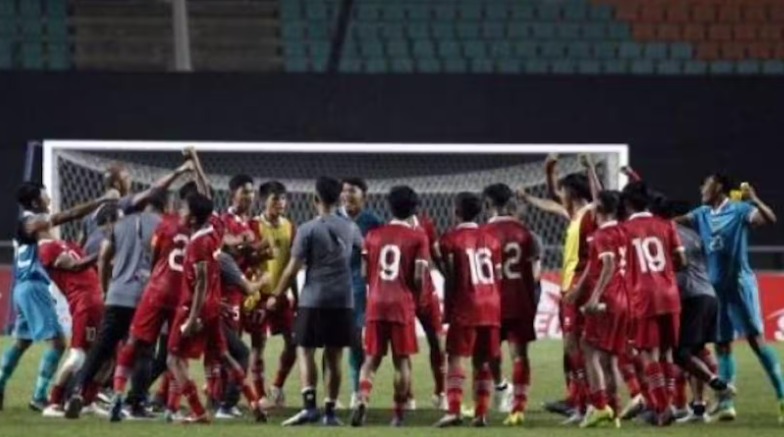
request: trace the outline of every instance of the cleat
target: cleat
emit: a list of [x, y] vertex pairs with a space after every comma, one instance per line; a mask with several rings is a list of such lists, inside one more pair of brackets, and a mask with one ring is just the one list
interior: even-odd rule
[[580, 424], [583, 420], [584, 418], [583, 414], [579, 413], [579, 411], [576, 411], [570, 416], [568, 418], [561, 422], [561, 425], [567, 426]]
[[234, 420], [237, 418], [232, 414], [231, 409], [223, 407], [222, 407], [220, 408], [219, 408], [215, 415], [215, 420], [223, 421], [228, 420]]
[[409, 397], [406, 402], [404, 409], [406, 411], [413, 411], [417, 410], [417, 408], [416, 399], [412, 397]]
[[198, 416], [190, 415], [184, 418], [181, 423], [185, 425], [202, 424], [210, 424], [211, 422], [208, 413]]
[[114, 394], [113, 390], [106, 388], [108, 389], [101, 390], [97, 395], [97, 400], [105, 404], [111, 404]]
[[467, 406], [462, 404], [461, 409], [461, 416], [465, 418], [473, 418], [475, 415], [475, 409], [472, 407]]
[[690, 415], [690, 411], [688, 407], [680, 409], [675, 409], [673, 412], [673, 418], [675, 422], [678, 422], [678, 420], [682, 419]]
[[461, 426], [463, 422], [461, 415], [447, 414], [439, 420], [434, 426], [438, 428], [443, 428]]
[[62, 406], [54, 404], [50, 404], [42, 411], [42, 416], [46, 418], [65, 418], [65, 412]]
[[570, 417], [574, 415], [574, 407], [565, 400], [559, 400], [555, 401], [548, 401], [543, 404], [543, 408], [547, 411], [551, 413], [561, 415], [566, 417]]
[[319, 421], [320, 415], [317, 409], [311, 410], [302, 410], [298, 413], [293, 416], [282, 423], [282, 426], [286, 427], [317, 423]]
[[476, 428], [483, 428], [488, 426], [488, 421], [486, 416], [479, 416], [475, 418], [471, 422], [470, 426]]
[[29, 409], [33, 411], [41, 413], [47, 406], [47, 400], [33, 399], [28, 403], [28, 405]]
[[68, 419], [78, 419], [80, 415], [83, 405], [83, 398], [79, 395], [75, 395], [69, 399], [65, 406], [65, 417]]
[[130, 410], [123, 410], [124, 416], [126, 418], [129, 420], [140, 421], [157, 419], [157, 415], [156, 415], [144, 407], [140, 406], [136, 406], [131, 408]]
[[404, 421], [402, 417], [394, 417], [390, 423], [390, 427], [398, 428], [399, 427], [403, 427], [404, 425]]
[[602, 409], [596, 409], [592, 407], [589, 407], [588, 411], [579, 426], [581, 428], [595, 428], [613, 422], [614, 414], [612, 408], [608, 406]]
[[698, 424], [700, 423], [705, 424], [710, 422], [710, 418], [707, 414], [697, 415], [691, 410], [688, 415], [676, 420], [676, 424]]
[[121, 395], [117, 394], [119, 395], [115, 395], [111, 403], [110, 416], [109, 418], [110, 422], [118, 422], [122, 421], [124, 415], [123, 406], [123, 401]]
[[732, 384], [727, 384], [726, 389], [716, 392], [717, 398], [721, 401], [729, 401], [735, 398], [737, 394], [737, 388]]
[[285, 392], [280, 388], [273, 385], [270, 389], [270, 393], [269, 400], [271, 407], [276, 408], [285, 408], [286, 403]]
[[164, 422], [169, 423], [181, 422], [185, 420], [185, 416], [183, 415], [178, 411], [174, 412], [169, 410], [166, 410], [163, 414], [162, 419], [163, 417]]
[[721, 400], [713, 409], [710, 414], [715, 421], [735, 421], [737, 414], [733, 402], [730, 400]]
[[352, 410], [356, 409], [360, 402], [359, 398], [359, 394], [357, 392], [353, 392], [351, 396], [350, 401], [349, 408]]
[[645, 402], [644, 397], [640, 394], [629, 400], [629, 401], [620, 414], [620, 418], [623, 420], [631, 420], [638, 416], [644, 410], [645, 406]]
[[447, 405], [446, 395], [443, 393], [439, 394], [434, 394], [431, 399], [431, 402], [433, 406], [433, 408], [440, 410], [446, 411], [448, 406]]
[[343, 423], [334, 415], [324, 415], [323, 419], [322, 420], [322, 424], [323, 426], [334, 427], [338, 427], [343, 426]]
[[166, 400], [157, 394], [156, 394], [150, 403], [151, 410], [155, 413], [161, 413], [165, 412], [166, 408]]
[[242, 410], [240, 410], [237, 406], [233, 406], [229, 411], [235, 418], [240, 418], [244, 416], [244, 414]]
[[[253, 411], [254, 418], [257, 423], [267, 423], [268, 419], [267, 413], [265, 411], [262, 407], [260, 403], [256, 403], [255, 405], [251, 405], [252, 413]], [[236, 418], [234, 410], [240, 411], [235, 407], [231, 409], [230, 408], [229, 412], [232, 416]]]
[[508, 417], [504, 420], [503, 425], [512, 427], [515, 426], [521, 426], [524, 425], [525, 417], [523, 412], [511, 412]]
[[352, 413], [350, 425], [353, 427], [359, 427], [363, 426], [366, 422], [367, 416], [367, 407], [365, 403], [359, 403]]
[[616, 417], [613, 420], [613, 426], [615, 429], [619, 429], [622, 427], [622, 423], [620, 418]]
[[505, 387], [502, 389], [496, 388], [493, 395], [494, 407], [498, 412], [505, 413], [509, 413], [512, 411], [513, 391], [511, 384], [505, 383]]

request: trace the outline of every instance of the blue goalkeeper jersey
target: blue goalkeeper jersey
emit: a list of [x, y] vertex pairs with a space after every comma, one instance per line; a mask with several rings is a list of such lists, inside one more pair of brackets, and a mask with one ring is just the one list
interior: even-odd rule
[[[370, 231], [383, 225], [383, 221], [375, 214], [365, 209], [353, 219], [359, 228], [363, 237], [364, 238]], [[362, 258], [361, 251], [353, 251], [351, 259], [352, 280], [355, 293], [364, 293], [365, 282], [361, 272]], [[352, 219], [343, 208], [339, 212], [346, 218]]]

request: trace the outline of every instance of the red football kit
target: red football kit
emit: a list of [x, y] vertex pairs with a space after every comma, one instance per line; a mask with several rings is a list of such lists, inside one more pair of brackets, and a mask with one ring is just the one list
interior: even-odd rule
[[634, 335], [636, 346], [641, 349], [650, 349], [658, 347], [667, 348], [675, 347], [678, 342], [680, 303], [680, 298], [672, 255], [676, 250], [684, 250], [673, 222], [654, 217], [649, 212], [633, 213], [623, 226], [629, 242], [629, 253], [627, 259], [629, 267], [628, 283], [632, 315], [634, 319]]
[[585, 289], [587, 300], [594, 291], [599, 280], [606, 257], [611, 257], [615, 265], [611, 278], [602, 295], [600, 301], [607, 308], [602, 313], [586, 315], [583, 336], [583, 340], [595, 347], [604, 351], [615, 354], [620, 354], [626, 352], [628, 337], [627, 326], [629, 306], [626, 287], [626, 277], [628, 243], [622, 227], [615, 220], [602, 225], [594, 232], [589, 252], [588, 275], [586, 279]]
[[497, 276], [502, 260], [502, 250], [498, 241], [475, 223], [462, 223], [442, 237], [439, 243], [441, 255], [447, 264], [452, 266], [453, 283], [446, 293], [445, 311], [449, 325], [446, 344], [447, 353], [464, 357], [494, 358], [500, 355], [500, 333], [501, 317], [500, 286]]
[[189, 240], [190, 230], [182, 224], [179, 216], [174, 214], [167, 214], [163, 219], [154, 232], [152, 240], [152, 252], [155, 263], [148, 283], [139, 306], [136, 311], [131, 326], [131, 335], [135, 338], [148, 343], [154, 343], [160, 335], [163, 325], [167, 323], [170, 331], [181, 293], [183, 273], [183, 262], [186, 248]]
[[[175, 356], [196, 359], [206, 352], [209, 355], [219, 356], [226, 351], [226, 341], [220, 328], [221, 298], [220, 266], [216, 258], [222, 244], [222, 237], [209, 225], [192, 234], [188, 245], [186, 249], [183, 264], [183, 277], [179, 304], [171, 331], [169, 342], [169, 351]], [[188, 318], [191, 310], [197, 275], [196, 268], [199, 263], [206, 263], [206, 293], [199, 317], [203, 328], [188, 338], [183, 336], [181, 329]]]
[[66, 253], [76, 260], [82, 260], [85, 256], [83, 250], [76, 244], [59, 240], [40, 240], [39, 245], [39, 256], [41, 262], [52, 280], [66, 298], [72, 318], [72, 329], [71, 348], [87, 350], [95, 340], [98, 328], [102, 320], [104, 308], [103, 295], [101, 291], [99, 278], [95, 267], [89, 267], [79, 271], [69, 271], [55, 267], [55, 262], [61, 254]]
[[[568, 284], [562, 284], [562, 292], [565, 293], [579, 281], [583, 275], [588, 264], [590, 244], [593, 232], [597, 229], [594, 211], [587, 206], [579, 211], [567, 230], [564, 257], [576, 257], [576, 262], [574, 270], [570, 275], [566, 270], [562, 274], [571, 278]], [[586, 302], [582, 301], [571, 305], [561, 301], [560, 312], [562, 331], [566, 333], [578, 333], [582, 331], [584, 320], [583, 314], [579, 311], [579, 307]], [[575, 247], [577, 252], [569, 252], [571, 247]], [[570, 241], [573, 237], [574, 241]]]
[[[223, 292], [222, 299], [225, 311], [223, 312], [224, 320], [232, 329], [239, 330], [241, 322], [241, 310], [245, 295], [239, 286], [232, 284], [223, 284]], [[223, 225], [224, 232], [230, 235], [237, 236], [244, 234], [253, 235], [256, 239], [258, 226], [251, 218], [243, 217], [235, 213], [234, 208], [229, 208], [227, 212], [221, 216], [221, 221]], [[253, 266], [242, 254], [235, 254], [233, 257], [241, 271], [247, 275]], [[264, 326], [249, 320], [243, 320], [242, 324], [248, 326]]]
[[522, 222], [515, 218], [506, 216], [499, 216], [491, 218], [482, 229], [497, 239], [502, 249], [503, 256], [500, 280], [501, 288], [501, 339], [517, 344], [523, 344], [536, 340], [534, 322], [537, 310], [536, 306], [535, 287], [533, 272], [533, 263], [535, 259], [536, 244], [532, 235], [529, 230]]
[[416, 301], [414, 281], [417, 264], [429, 265], [430, 255], [429, 240], [421, 230], [415, 229], [405, 222], [394, 220], [390, 224], [373, 230], [366, 236], [363, 252], [367, 267], [368, 297], [365, 334], [366, 350], [369, 355], [384, 356], [390, 344], [394, 356], [409, 356], [418, 352], [415, 328], [415, 315]]

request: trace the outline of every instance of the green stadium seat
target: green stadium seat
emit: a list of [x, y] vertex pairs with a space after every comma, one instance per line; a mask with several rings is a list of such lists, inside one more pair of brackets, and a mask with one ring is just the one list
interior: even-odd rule
[[399, 39], [403, 37], [405, 33], [403, 25], [399, 23], [382, 23], [380, 26], [379, 31], [382, 37], [388, 39]]
[[288, 22], [284, 21], [282, 24], [281, 33], [285, 41], [286, 40], [299, 40], [307, 38], [307, 26], [304, 22], [300, 22], [292, 21]]
[[434, 23], [431, 28], [433, 36], [437, 39], [456, 39], [456, 33], [454, 25], [452, 23], [442, 22]]
[[437, 5], [434, 9], [434, 13], [435, 19], [439, 21], [452, 22], [457, 18], [457, 10], [455, 6], [450, 4], [443, 4]]
[[381, 10], [381, 20], [388, 22], [401, 22], [405, 21], [405, 10], [399, 5], [394, 2], [387, 3], [389, 4], [384, 4]]
[[0, 70], [8, 70], [12, 69], [13, 65], [12, 51], [0, 51]]
[[546, 3], [539, 3], [536, 5], [536, 9], [535, 13], [539, 20], [544, 21], [551, 21], [553, 22], [558, 21], [562, 18], [560, 5], [556, 2], [548, 2]]
[[328, 57], [310, 57], [310, 71], [315, 72], [327, 72], [328, 61]]
[[571, 21], [577, 22], [581, 22], [586, 20], [588, 16], [588, 8], [587, 4], [583, 3], [565, 3], [563, 13], [565, 19]]
[[419, 23], [408, 23], [406, 26], [406, 33], [409, 38], [417, 40], [418, 39], [428, 39], [430, 35], [429, 26], [425, 23], [417, 22]]
[[737, 63], [736, 69], [738, 74], [747, 75], [755, 75], [760, 74], [761, 70], [761, 64], [759, 61], [749, 60], [745, 60]]
[[473, 39], [479, 38], [480, 28], [479, 24], [477, 23], [459, 22], [457, 25], [457, 33], [459, 38], [464, 40]]
[[[346, 40], [343, 45], [341, 49], [341, 57], [350, 57], [355, 58], [360, 56], [361, 52], [361, 42], [352, 40]], [[286, 52], [285, 47], [283, 52]], [[296, 55], [299, 56], [299, 54]]]
[[523, 70], [522, 62], [520, 60], [512, 59], [502, 59], [497, 61], [496, 62], [496, 69], [499, 73], [512, 74], [520, 74]]
[[583, 39], [588, 40], [604, 40], [606, 36], [606, 27], [604, 24], [596, 23], [583, 23], [581, 26], [581, 34]]
[[510, 22], [508, 25], [508, 35], [510, 39], [528, 38], [531, 33], [530, 30], [530, 26], [526, 23]]
[[376, 58], [384, 56], [384, 50], [383, 46], [381, 42], [376, 40], [365, 40], [361, 41], [360, 50], [360, 54], [365, 58]]
[[531, 25], [531, 29], [533, 38], [541, 40], [551, 40], [555, 38], [555, 25], [548, 23], [535, 23]]
[[410, 55], [409, 45], [407, 41], [403, 40], [393, 40], [387, 42], [386, 50], [388, 55], [395, 58], [405, 57], [409, 57]]
[[438, 42], [437, 51], [438, 55], [442, 58], [446, 59], [455, 58], [459, 58], [461, 52], [459, 43], [453, 40], [451, 41], [442, 41]]
[[551, 62], [551, 72], [555, 74], [575, 74], [578, 70], [577, 63], [571, 60], [562, 59]]
[[504, 24], [500, 22], [485, 22], [482, 26], [481, 33], [482, 37], [486, 39], [496, 40], [497, 39], [502, 39], [505, 37], [505, 33]]
[[561, 59], [564, 57], [565, 49], [564, 44], [559, 42], [553, 41], [549, 41], [541, 44], [541, 53], [542, 57], [549, 59]]
[[406, 16], [408, 20], [417, 21], [425, 21], [431, 18], [429, 9], [424, 5], [415, 4], [411, 4], [406, 6]]
[[458, 14], [461, 20], [466, 21], [472, 21], [474, 22], [482, 20], [482, 11], [479, 3], [467, 3], [460, 5], [458, 10]]
[[324, 41], [311, 41], [308, 45], [308, 52], [311, 57], [316, 58], [327, 58], [331, 51], [331, 43]]
[[383, 58], [373, 58], [365, 61], [364, 66], [364, 70], [368, 73], [386, 73], [389, 71], [389, 67], [387, 59]]
[[351, 32], [354, 37], [360, 40], [371, 39], [376, 39], [379, 35], [379, 27], [374, 23], [369, 23], [355, 22], [351, 28]]
[[603, 62], [602, 69], [603, 73], [610, 74], [624, 74], [628, 73], [628, 67], [627, 62], [619, 60], [610, 60]]
[[327, 9], [325, 5], [321, 3], [317, 2], [307, 2], [305, 9], [305, 17], [309, 20], [313, 21], [322, 20], [326, 20], [329, 18]]
[[679, 75], [683, 73], [683, 63], [678, 60], [666, 60], [657, 62], [656, 67], [656, 73], [662, 75]]
[[490, 53], [493, 58], [508, 58], [513, 56], [514, 52], [513, 46], [511, 42], [507, 41], [495, 41], [490, 44]]
[[762, 73], [772, 75], [784, 75], [784, 61], [776, 60], [770, 60], [762, 62]]
[[393, 59], [390, 64], [390, 71], [397, 73], [414, 73], [414, 64], [413, 60], [406, 58], [402, 58], [400, 59]]
[[630, 26], [626, 24], [614, 22], [609, 24], [607, 28], [608, 35], [609, 39], [621, 41], [631, 39], [631, 33]]
[[729, 75], [734, 73], [734, 63], [730, 61], [715, 61], [709, 63], [709, 67], [708, 72], [712, 75]]
[[38, 41], [42, 40], [44, 35], [43, 31], [43, 27], [40, 18], [29, 18], [31, 19], [26, 19], [21, 22], [21, 29], [23, 38], [28, 41]]
[[[286, 72], [293, 73], [302, 73], [308, 71], [308, 62], [307, 58], [295, 58], [291, 59], [286, 59], [284, 63], [284, 68]], [[341, 65], [341, 71], [345, 71], [342, 68], [342, 62]], [[345, 62], [345, 60], [342, 61]]]
[[694, 55], [694, 50], [692, 45], [687, 43], [675, 43], [670, 45], [670, 56], [672, 59], [683, 60], [689, 60], [693, 59]]
[[575, 23], [559, 23], [556, 28], [556, 38], [567, 41], [576, 40], [580, 40], [580, 26]]
[[613, 42], [599, 42], [594, 45], [594, 57], [601, 60], [610, 60], [614, 59], [618, 57], [618, 44]]
[[68, 46], [64, 44], [50, 44], [48, 48], [48, 65], [51, 70], [66, 70], [71, 68], [71, 54]]
[[591, 60], [580, 60], [577, 64], [577, 69], [578, 73], [583, 74], [597, 74], [601, 73], [601, 64], [599, 61]]
[[530, 60], [524, 62], [524, 72], [532, 74], [544, 74], [548, 73], [548, 64], [546, 61], [538, 60]]
[[474, 40], [472, 41], [466, 41], [464, 44], [464, 52], [466, 57], [474, 59], [477, 58], [487, 58], [487, 49], [486, 44], [482, 41]]
[[644, 58], [652, 60], [665, 60], [668, 56], [668, 47], [666, 43], [654, 42], [656, 43], [648, 43], [644, 45], [643, 54]]
[[466, 60], [461, 58], [456, 58], [454, 59], [448, 59], [443, 62], [443, 68], [444, 72], [449, 73], [464, 73], [468, 71], [468, 64]]
[[642, 57], [642, 47], [640, 44], [633, 42], [625, 42], [621, 43], [618, 54], [618, 57], [621, 59], [631, 60], [638, 59]]
[[684, 74], [691, 75], [705, 75], [708, 70], [708, 63], [701, 61], [690, 60], [692, 61], [686, 61], [684, 65]]
[[524, 59], [530, 59], [537, 58], [539, 55], [538, 45], [536, 43], [529, 41], [520, 41], [515, 44], [515, 54], [520, 57]]
[[47, 38], [51, 41], [63, 41], [67, 40], [68, 36], [68, 32], [67, 23], [62, 20], [51, 20], [51, 19], [47, 21], [46, 30], [46, 34]]
[[27, 17], [40, 17], [42, 14], [42, 9], [40, 0], [21, 0], [19, 3], [19, 11], [20, 15]]
[[592, 56], [591, 44], [587, 42], [575, 42], [569, 43], [566, 47], [566, 56], [571, 59], [590, 59]]
[[437, 73], [441, 72], [441, 64], [438, 59], [428, 58], [423, 59], [416, 59], [416, 71], [422, 73]]
[[470, 71], [473, 73], [487, 74], [493, 72], [493, 63], [491, 60], [484, 58], [480, 59], [474, 59], [470, 61]]
[[14, 0], [0, 0], [0, 16], [12, 16], [16, 14], [15, 4]]
[[51, 18], [56, 18], [65, 19], [67, 16], [67, 0], [46, 0], [46, 15]]
[[435, 56], [435, 48], [433, 43], [429, 41], [419, 40], [414, 42], [413, 46], [412, 51], [415, 57], [422, 58], [431, 58]]
[[630, 72], [633, 74], [643, 75], [647, 75], [654, 74], [655, 70], [655, 65], [654, 61], [645, 59], [639, 59], [631, 61]]
[[311, 22], [307, 27], [307, 34], [309, 39], [316, 40], [321, 40], [329, 38], [331, 34], [331, 23], [324, 21], [318, 21], [316, 22]]
[[377, 4], [358, 2], [355, 6], [355, 14], [356, 18], [360, 21], [365, 21], [374, 22], [378, 20], [381, 15], [381, 11]]
[[514, 20], [521, 21], [529, 21], [534, 20], [535, 16], [535, 9], [532, 4], [519, 3], [512, 6], [511, 10], [511, 14]]
[[[344, 58], [340, 60], [338, 68], [339, 72], [346, 73], [358, 73], [362, 71], [362, 61], [357, 58]], [[307, 71], [306, 69], [302, 71]]]
[[[283, 44], [283, 54], [287, 57], [305, 57], [307, 54], [307, 45], [300, 41], [291, 41]], [[344, 50], [349, 46], [353, 46], [353, 44], [347, 44]]]
[[[302, 16], [302, 10], [301, 6], [299, 2], [293, 1], [285, 1], [279, 2], [280, 8], [280, 15], [283, 21], [300, 19]], [[50, 0], [50, 4], [53, 2], [63, 2], [66, 0]]]
[[22, 67], [23, 69], [38, 70], [43, 69], [44, 65], [43, 52], [43, 47], [41, 43], [23, 43], [21, 51]]
[[[487, 20], [492, 21], [504, 21], [508, 20], [509, 16], [509, 9], [506, 5], [502, 4], [494, 4], [492, 3], [485, 6], [485, 16]], [[532, 7], [530, 12], [533, 12]]]
[[608, 5], [591, 5], [589, 12], [589, 17], [591, 21], [608, 22], [613, 21], [613, 11], [612, 6]]
[[8, 37], [12, 36], [16, 34], [16, 22], [12, 18], [4, 17], [0, 17], [0, 37]]

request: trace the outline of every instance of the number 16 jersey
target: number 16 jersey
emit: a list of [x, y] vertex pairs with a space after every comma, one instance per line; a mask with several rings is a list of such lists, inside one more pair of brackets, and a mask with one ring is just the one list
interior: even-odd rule
[[179, 302], [182, 284], [183, 262], [186, 247], [189, 241], [189, 230], [184, 226], [180, 224], [180, 218], [176, 215], [165, 215], [156, 229], [152, 239], [152, 251], [155, 262], [145, 293], [155, 297], [156, 301], [164, 308], [175, 308]]

